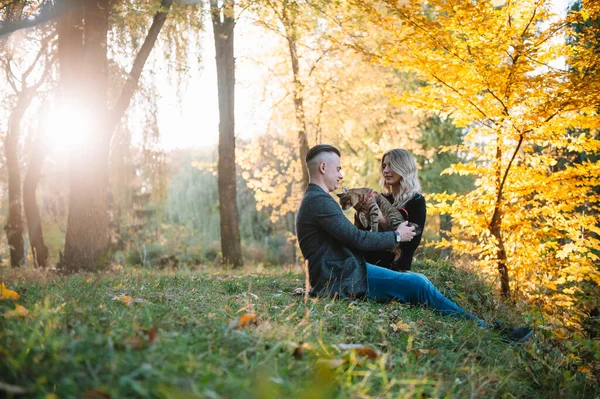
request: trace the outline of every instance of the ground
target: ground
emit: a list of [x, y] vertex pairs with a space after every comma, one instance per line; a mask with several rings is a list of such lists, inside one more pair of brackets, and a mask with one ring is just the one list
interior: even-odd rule
[[[20, 294], [19, 300], [0, 300], [0, 363], [0, 396], [58, 398], [154, 397], [159, 398], [310, 398], [351, 397], [355, 398], [400, 397], [597, 397], [600, 393], [597, 370], [600, 359], [599, 343], [574, 333], [558, 338], [551, 326], [542, 325], [534, 307], [505, 304], [489, 285], [468, 270], [458, 269], [445, 262], [416, 262], [414, 270], [425, 273], [447, 295], [467, 309], [489, 321], [496, 319], [511, 324], [536, 323], [536, 336], [524, 345], [505, 344], [495, 331], [479, 328], [472, 322], [441, 317], [427, 309], [402, 305], [320, 298], [306, 298], [293, 294], [294, 289], [304, 286], [304, 275], [298, 267], [264, 269], [260, 265], [240, 270], [221, 270], [203, 267], [164, 271], [120, 268], [107, 273], [64, 276], [29, 269], [1, 271], [6, 287]], [[28, 315], [12, 313], [17, 304], [27, 309]]]

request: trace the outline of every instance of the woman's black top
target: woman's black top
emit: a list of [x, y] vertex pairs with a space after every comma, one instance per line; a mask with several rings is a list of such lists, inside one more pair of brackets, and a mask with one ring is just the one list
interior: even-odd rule
[[[403, 208], [399, 209], [406, 219], [412, 223], [416, 223], [421, 229], [421, 234], [416, 235], [411, 241], [400, 243], [402, 251], [400, 259], [393, 263], [395, 255], [392, 251], [382, 251], [364, 252], [366, 262], [383, 267], [398, 271], [409, 271], [411, 267], [413, 255], [421, 240], [422, 236], [422, 231], [424, 227], [426, 219], [426, 207], [425, 198], [420, 194], [415, 194], [415, 196], [405, 204]], [[390, 194], [382, 194], [390, 203], [393, 203], [393, 196]], [[355, 219], [355, 224], [364, 230], [361, 223]]]

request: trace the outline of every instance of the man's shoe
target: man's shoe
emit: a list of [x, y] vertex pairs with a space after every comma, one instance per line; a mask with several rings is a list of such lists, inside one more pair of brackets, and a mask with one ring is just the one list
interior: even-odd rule
[[529, 339], [533, 335], [534, 329], [526, 327], [512, 328], [503, 327], [501, 324], [495, 321], [494, 324], [494, 329], [497, 330], [502, 337], [503, 341], [510, 343], [514, 343], [519, 344], [523, 343]]

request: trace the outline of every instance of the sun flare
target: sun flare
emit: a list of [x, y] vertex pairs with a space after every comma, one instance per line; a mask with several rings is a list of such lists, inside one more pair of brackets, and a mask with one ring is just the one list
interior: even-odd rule
[[72, 104], [74, 105], [57, 107], [50, 111], [48, 118], [47, 135], [50, 146], [53, 151], [61, 153], [69, 153], [78, 150], [89, 138], [94, 122], [94, 117], [92, 112], [83, 105]]

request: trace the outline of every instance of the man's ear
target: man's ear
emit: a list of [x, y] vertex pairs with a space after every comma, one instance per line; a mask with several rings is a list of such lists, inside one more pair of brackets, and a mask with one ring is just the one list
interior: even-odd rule
[[327, 164], [326, 166], [326, 164], [323, 160], [319, 165], [319, 171], [323, 173], [325, 172]]

